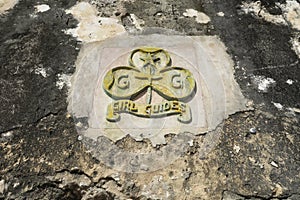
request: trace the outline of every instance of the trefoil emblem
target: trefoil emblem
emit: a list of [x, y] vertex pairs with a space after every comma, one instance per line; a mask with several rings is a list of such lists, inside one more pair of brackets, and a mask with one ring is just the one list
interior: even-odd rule
[[[159, 118], [174, 115], [178, 115], [178, 121], [185, 123], [190, 123], [192, 119], [190, 107], [188, 106], [187, 102], [192, 99], [196, 92], [196, 83], [190, 71], [181, 67], [173, 66], [171, 58], [168, 52], [163, 49], [154, 47], [142, 47], [132, 51], [129, 57], [129, 66], [119, 66], [112, 69], [106, 73], [103, 82], [103, 90], [115, 101], [108, 105], [106, 119], [111, 122], [116, 122], [122, 119], [121, 118], [120, 113], [126, 113], [145, 118]], [[153, 94], [154, 92], [164, 99], [158, 103], [153, 103]], [[145, 103], [135, 102], [139, 99], [144, 96], [146, 95]]]

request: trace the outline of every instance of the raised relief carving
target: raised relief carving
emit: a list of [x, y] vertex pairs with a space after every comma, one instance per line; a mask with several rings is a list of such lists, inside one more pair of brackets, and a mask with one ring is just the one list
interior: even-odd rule
[[[152, 118], [164, 117], [171, 115], [178, 115], [178, 120], [183, 123], [189, 123], [192, 119], [190, 108], [187, 103], [194, 95], [196, 91], [196, 83], [190, 71], [184, 68], [172, 66], [172, 61], [170, 55], [164, 50], [160, 48], [148, 47], [144, 47], [133, 50], [129, 58], [129, 66], [119, 66], [108, 71], [103, 80], [103, 88], [108, 96], [116, 100], [116, 101], [108, 105], [106, 119], [111, 122], [115, 122], [121, 119], [120, 114], [123, 113], [128, 113], [139, 117]], [[162, 103], [156, 104], [151, 104], [153, 92], [155, 92], [165, 99]], [[145, 104], [138, 103], [135, 101], [144, 95], [146, 95], [146, 100]]]

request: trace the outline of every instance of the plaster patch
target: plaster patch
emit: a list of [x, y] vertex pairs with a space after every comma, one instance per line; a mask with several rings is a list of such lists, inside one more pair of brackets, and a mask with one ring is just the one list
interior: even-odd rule
[[42, 75], [45, 79], [48, 75], [45, 68], [41, 67], [40, 67], [36, 69], [35, 68], [35, 73], [41, 75]]
[[12, 137], [13, 135], [13, 131], [9, 131], [5, 133], [0, 134], [2, 135], [0, 136], [7, 137]]
[[136, 15], [132, 14], [130, 14], [130, 16], [133, 22], [132, 22], [135, 26], [137, 30], [142, 30], [143, 29], [142, 26], [144, 26], [145, 22], [137, 17]]
[[3, 14], [8, 10], [14, 7], [18, 2], [18, 0], [1, 0], [0, 3], [0, 15]]
[[300, 109], [298, 108], [289, 108], [287, 109], [295, 113], [300, 114]]
[[254, 76], [253, 81], [253, 83], [257, 86], [258, 90], [263, 92], [267, 92], [268, 88], [276, 83], [276, 81], [274, 79], [270, 78], [266, 78], [263, 76]]
[[87, 43], [91, 42], [102, 41], [106, 39], [126, 32], [124, 27], [121, 25], [117, 19], [100, 17], [99, 18], [97, 9], [90, 4], [86, 2], [80, 2], [74, 6], [70, 9], [65, 12], [70, 13], [79, 21], [78, 27], [77, 28], [65, 30], [65, 33], [77, 37], [78, 40]]
[[275, 107], [280, 110], [284, 109], [283, 108], [283, 106], [279, 103], [272, 102]]
[[218, 11], [217, 16], [224, 17], [225, 16], [224, 12], [219, 12]]
[[46, 4], [43, 4], [34, 6], [35, 8], [35, 12], [38, 13], [46, 12], [46, 11], [50, 10], [50, 6]]
[[184, 16], [193, 18], [194, 16], [197, 23], [206, 24], [210, 22], [210, 20], [209, 15], [208, 17], [205, 13], [201, 12], [196, 11], [198, 10], [190, 9], [186, 9], [186, 12], [183, 13]]
[[57, 79], [56, 85], [60, 90], [65, 86], [67, 86], [69, 88], [71, 87], [71, 83], [70, 79], [71, 81], [71, 76], [64, 74], [58, 74], [57, 77], [58, 81]]
[[299, 42], [300, 38], [300, 35], [296, 34], [296, 36], [294, 36], [291, 40], [292, 48], [299, 58], [300, 58], [300, 40]]
[[0, 194], [3, 194], [5, 190], [5, 180], [0, 180]]
[[295, 82], [293, 80], [289, 79], [285, 82], [288, 84], [291, 85]]
[[278, 168], [279, 167], [277, 163], [274, 161], [273, 160], [270, 164], [274, 167]]
[[237, 145], [234, 145], [233, 150], [237, 151], [236, 152], [236, 153], [240, 153], [238, 152], [242, 149]]
[[300, 30], [300, 3], [298, 3], [298, 1], [287, 0], [285, 5], [283, 4], [279, 4], [279, 5], [284, 11], [284, 15], [286, 19], [291, 25], [294, 29]]

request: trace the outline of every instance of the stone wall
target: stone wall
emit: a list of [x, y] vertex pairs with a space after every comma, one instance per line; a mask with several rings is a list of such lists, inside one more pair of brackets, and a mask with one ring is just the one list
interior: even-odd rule
[[[249, 0], [184, 0], [180, 1], [172, 0], [102, 0], [79, 1], [72, 0], [46, 1], [21, 0], [0, 2], [0, 182], [0, 199], [221, 199], [226, 200], [249, 199], [284, 199], [295, 200], [300, 199], [300, 128], [299, 123], [300, 103], [299, 36], [300, 2], [296, 0], [253, 1]], [[214, 36], [221, 40], [234, 63], [234, 77], [244, 96], [248, 99], [247, 110], [234, 113], [224, 120], [219, 128], [217, 137], [210, 138], [211, 134], [200, 135], [194, 138], [176, 160], [162, 169], [140, 173], [131, 173], [120, 171], [109, 167], [97, 159], [79, 135], [77, 125], [85, 126], [85, 120], [79, 121], [68, 111], [69, 96], [72, 85], [79, 53], [86, 44], [105, 41], [120, 34], [132, 34], [151, 31], [153, 27], [167, 29], [187, 36]], [[114, 142], [117, 147], [136, 154], [151, 153], [159, 153], [176, 135], [168, 133], [165, 137], [167, 144], [153, 146], [150, 140], [137, 141], [128, 136]], [[205, 149], [202, 144], [208, 144]]]

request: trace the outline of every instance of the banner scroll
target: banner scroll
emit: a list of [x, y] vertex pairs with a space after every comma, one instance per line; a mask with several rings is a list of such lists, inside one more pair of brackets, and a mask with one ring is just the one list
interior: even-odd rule
[[179, 101], [166, 101], [159, 104], [137, 104], [137, 103], [130, 100], [118, 100], [108, 105], [107, 110], [107, 114], [106, 119], [111, 122], [116, 122], [120, 120], [120, 114], [122, 113], [126, 113], [134, 115], [139, 117], [150, 118], [156, 118], [173, 115], [179, 115], [177, 120], [183, 123], [188, 123], [190, 122], [192, 118], [190, 108], [187, 104]]

